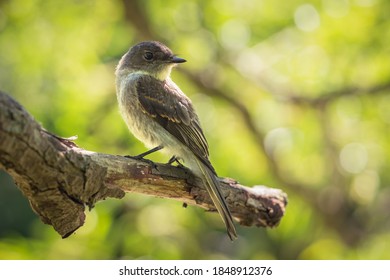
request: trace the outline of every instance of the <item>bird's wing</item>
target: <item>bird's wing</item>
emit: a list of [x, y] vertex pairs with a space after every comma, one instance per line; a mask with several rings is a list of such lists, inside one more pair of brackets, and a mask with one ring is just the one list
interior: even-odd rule
[[162, 82], [149, 76], [142, 76], [137, 79], [136, 88], [140, 104], [144, 113], [147, 114], [181, 142], [187, 146], [196, 156], [215, 172], [208, 159], [209, 154], [208, 149], [208, 144], [201, 128], [200, 123], [190, 100], [175, 86], [168, 82]]
[[191, 167], [198, 171], [194, 174], [204, 177], [202, 179], [209, 194], [217, 210], [221, 216], [226, 226], [228, 234], [232, 241], [237, 235], [232, 216], [225, 200], [219, 188], [219, 184], [216, 173], [208, 158], [208, 144], [201, 128], [199, 120], [192, 106], [191, 102], [175, 85], [168, 82], [162, 82], [150, 77], [141, 76], [136, 83], [136, 88], [138, 95], [139, 102], [144, 113], [148, 115], [174, 136], [191, 150], [195, 157], [196, 165]]

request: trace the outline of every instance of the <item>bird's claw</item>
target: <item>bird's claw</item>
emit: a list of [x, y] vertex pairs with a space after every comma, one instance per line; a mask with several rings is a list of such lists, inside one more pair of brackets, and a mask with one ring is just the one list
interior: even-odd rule
[[158, 170], [157, 164], [151, 160], [145, 158], [141, 155], [132, 156], [128, 155], [123, 156], [127, 158], [128, 158], [142, 161], [150, 165], [155, 169]]
[[169, 165], [171, 165], [176, 162], [178, 166], [179, 167], [183, 168], [184, 166], [179, 160], [176, 156], [172, 156], [167, 163]]

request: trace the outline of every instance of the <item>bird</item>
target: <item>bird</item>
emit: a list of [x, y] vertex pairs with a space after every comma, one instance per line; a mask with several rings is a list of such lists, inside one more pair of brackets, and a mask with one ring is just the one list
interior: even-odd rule
[[170, 163], [176, 160], [183, 160], [185, 165], [191, 170], [193, 174], [201, 179], [225, 225], [228, 236], [233, 241], [238, 237], [231, 213], [219, 186], [217, 174], [209, 159], [208, 143], [204, 134], [197, 114], [191, 101], [173, 81], [170, 76], [173, 67], [187, 61], [177, 56], [163, 43], [156, 41], [145, 41], [132, 46], [121, 58], [115, 70], [117, 98], [121, 115], [131, 133], [150, 150], [137, 156], [141, 158], [153, 152], [160, 150], [172, 156]]

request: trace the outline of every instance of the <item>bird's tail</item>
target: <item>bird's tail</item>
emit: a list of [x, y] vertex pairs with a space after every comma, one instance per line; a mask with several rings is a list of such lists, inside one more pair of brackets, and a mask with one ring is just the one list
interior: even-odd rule
[[220, 190], [219, 185], [216, 174], [212, 168], [208, 166], [203, 162], [195, 156], [196, 166], [191, 166], [195, 174], [201, 177], [208, 192], [216, 208], [224, 222], [227, 230], [228, 235], [232, 241], [237, 239], [237, 235], [236, 230], [231, 213], [223, 196]]

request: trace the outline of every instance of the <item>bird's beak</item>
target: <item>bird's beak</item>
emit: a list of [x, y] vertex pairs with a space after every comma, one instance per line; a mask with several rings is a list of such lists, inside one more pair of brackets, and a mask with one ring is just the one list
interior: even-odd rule
[[186, 60], [177, 56], [173, 56], [170, 61], [173, 63], [182, 63], [186, 62]]

